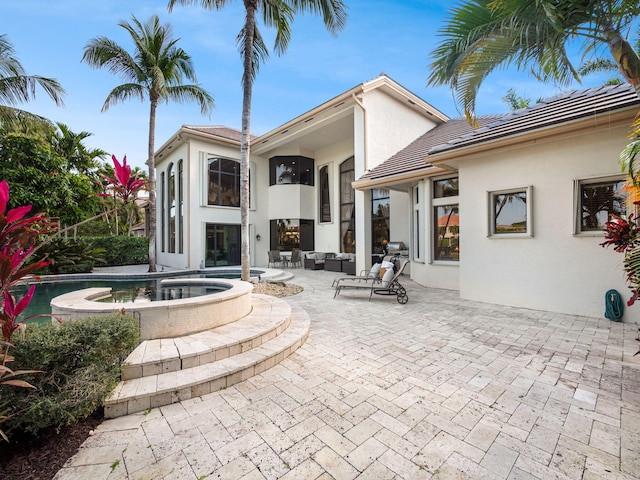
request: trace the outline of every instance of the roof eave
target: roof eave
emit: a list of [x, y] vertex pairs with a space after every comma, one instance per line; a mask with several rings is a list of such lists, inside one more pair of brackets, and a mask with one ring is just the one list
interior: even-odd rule
[[182, 142], [185, 137], [199, 138], [209, 140], [213, 140], [235, 146], [240, 146], [240, 141], [217, 135], [196, 130], [183, 125], [180, 129], [165, 142], [155, 153], [155, 158], [159, 158], [164, 155], [166, 150], [172, 149], [174, 144]]
[[444, 166], [437, 166], [427, 165], [426, 167], [408, 172], [376, 178], [362, 178], [352, 182], [352, 187], [357, 190], [368, 190], [380, 187], [387, 187], [400, 184], [414, 182], [427, 177], [444, 173], [449, 173], [450, 169]]
[[261, 144], [266, 144], [275, 137], [278, 137], [285, 132], [299, 125], [307, 123], [315, 117], [340, 106], [344, 104], [351, 106], [356, 104], [354, 96], [374, 90], [378, 88], [387, 88], [397, 96], [401, 96], [413, 107], [422, 112], [437, 123], [443, 123], [449, 120], [447, 116], [426, 102], [385, 75], [382, 75], [371, 80], [358, 85], [329, 100], [282, 125], [252, 140], [252, 145], [255, 149], [259, 149]]
[[578, 119], [560, 124], [550, 125], [530, 131], [518, 133], [495, 139], [459, 147], [455, 147], [441, 152], [430, 154], [423, 158], [426, 163], [436, 165], [452, 160], [458, 160], [468, 156], [489, 153], [494, 151], [516, 146], [520, 147], [533, 144], [542, 139], [546, 141], [557, 139], [595, 129], [608, 128], [630, 125], [638, 111], [638, 105], [633, 105], [626, 108]]

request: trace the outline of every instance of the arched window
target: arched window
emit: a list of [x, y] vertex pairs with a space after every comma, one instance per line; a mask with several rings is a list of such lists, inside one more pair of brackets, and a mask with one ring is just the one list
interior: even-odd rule
[[340, 164], [340, 211], [341, 233], [341, 247], [343, 253], [355, 253], [356, 249], [355, 226], [355, 192], [351, 185], [355, 178], [355, 174], [354, 157], [351, 157]]
[[235, 207], [240, 207], [240, 164], [233, 160], [218, 158], [208, 158], [208, 176], [207, 205], [213, 205]]
[[160, 223], [161, 251], [164, 252], [166, 251], [166, 225], [165, 220], [167, 215], [166, 210], [166, 203], [165, 176], [165, 172], [161, 172], [160, 191], [160, 199], [161, 203], [160, 208]]
[[183, 160], [181, 159], [178, 163], [178, 186], [177, 184], [178, 192], [178, 253], [184, 253], [184, 177]]
[[319, 191], [320, 223], [324, 223], [331, 222], [331, 206], [330, 195], [329, 172], [329, 167], [326, 165], [319, 168]]
[[175, 172], [173, 164], [170, 164], [167, 171], [167, 204], [168, 210], [167, 212], [168, 216], [167, 220], [168, 226], [168, 253], [175, 253], [176, 241], [176, 207], [175, 184]]

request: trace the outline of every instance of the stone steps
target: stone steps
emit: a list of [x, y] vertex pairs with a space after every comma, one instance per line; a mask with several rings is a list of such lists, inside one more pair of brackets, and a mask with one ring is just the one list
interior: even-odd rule
[[288, 303], [275, 297], [253, 294], [252, 299], [252, 312], [242, 319], [215, 329], [178, 338], [145, 341], [130, 354], [123, 364], [123, 379], [105, 402], [105, 418], [112, 418], [166, 405], [209, 393], [235, 384], [276, 365], [302, 345], [308, 336], [310, 322], [307, 313], [301, 309], [292, 309]]

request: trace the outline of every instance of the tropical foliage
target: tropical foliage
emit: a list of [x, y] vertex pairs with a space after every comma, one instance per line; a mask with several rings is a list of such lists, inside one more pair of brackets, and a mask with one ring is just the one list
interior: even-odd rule
[[120, 379], [121, 363], [139, 343], [138, 321], [132, 314], [116, 314], [94, 318], [86, 318], [60, 324], [30, 325], [25, 335], [15, 339], [15, 357], [14, 364], [16, 369], [36, 369], [42, 373], [29, 373], [21, 376], [36, 388], [22, 388], [0, 389], [3, 399], [6, 403], [6, 415], [11, 416], [3, 426], [10, 438], [13, 432], [35, 433], [47, 427], [61, 428], [94, 413], [103, 403]]
[[[291, 25], [295, 15], [306, 13], [322, 15], [325, 26], [331, 34], [336, 34], [344, 27], [346, 20], [346, 9], [343, 0], [245, 0], [245, 22], [237, 37], [237, 42], [243, 63], [243, 74], [242, 79], [243, 95], [241, 141], [240, 190], [241, 225], [241, 279], [249, 282], [250, 276], [249, 226], [249, 175], [250, 127], [253, 82], [257, 74], [260, 64], [268, 58], [269, 52], [256, 21], [256, 15], [260, 16], [265, 26], [276, 30], [274, 49], [277, 54], [283, 54], [287, 49], [291, 36]], [[169, 0], [168, 7], [171, 12], [175, 4], [187, 5], [200, 4], [203, 8], [211, 10], [220, 10], [232, 2], [230, 0]]]
[[91, 177], [73, 172], [67, 159], [60, 155], [45, 139], [40, 136], [5, 132], [0, 131], [0, 178], [4, 179], [12, 186], [11, 207], [30, 204], [36, 212], [44, 212], [53, 217], [58, 217], [63, 224], [73, 224], [93, 215], [99, 208], [101, 200], [95, 196], [99, 192]]
[[570, 42], [583, 39], [582, 52], [588, 54], [607, 48], [622, 75], [636, 90], [640, 91], [640, 58], [627, 39], [627, 32], [640, 13], [640, 6], [637, 1], [579, 0], [562, 1], [552, 0], [469, 0], [451, 9], [447, 24], [439, 31], [443, 39], [432, 53], [434, 59], [428, 81], [429, 85], [448, 85], [454, 90], [456, 99], [470, 122], [475, 123], [474, 113], [478, 91], [483, 81], [497, 68], [513, 65], [520, 70], [529, 70], [536, 78], [563, 86], [581, 78], [566, 49]]
[[[36, 242], [39, 236], [49, 232], [53, 226], [48, 217], [43, 214], [26, 217], [31, 210], [30, 205], [8, 209], [8, 204], [10, 199], [8, 183], [3, 179], [0, 183], [0, 298], [3, 303], [3, 308], [0, 314], [0, 327], [2, 331], [2, 339], [0, 343], [0, 385], [20, 387], [33, 387], [28, 383], [16, 377], [34, 372], [27, 370], [13, 371], [6, 365], [14, 360], [10, 353], [12, 335], [18, 330], [24, 331], [25, 326], [24, 321], [17, 319], [30, 302], [35, 290], [35, 285], [31, 286], [22, 298], [16, 301], [10, 289], [27, 276], [49, 263], [43, 260], [25, 265], [34, 250]], [[11, 416], [7, 412], [7, 406], [0, 394], [0, 423], [5, 421]], [[0, 429], [0, 435], [6, 440], [5, 434]]]
[[[158, 16], [153, 14], [144, 25], [134, 15], [131, 23], [121, 21], [118, 25], [125, 29], [130, 35], [134, 45], [134, 51], [132, 55], [114, 41], [102, 36], [96, 37], [88, 42], [84, 49], [82, 60], [91, 66], [97, 68], [106, 68], [112, 73], [121, 76], [126, 82], [114, 88], [108, 95], [102, 107], [103, 113], [112, 106], [130, 99], [148, 100], [150, 104], [148, 152], [149, 214], [149, 271], [156, 271], [156, 203], [155, 170], [155, 137], [156, 113], [159, 103], [173, 101], [180, 103], [195, 101], [200, 107], [202, 114], [209, 114], [214, 105], [213, 97], [198, 85], [191, 57], [182, 49], [177, 46], [178, 39], [173, 38], [171, 25], [162, 25]], [[184, 79], [195, 83], [187, 85], [183, 84]]]
[[0, 124], [4, 127], [40, 124], [51, 125], [48, 120], [15, 107], [15, 105], [31, 101], [34, 97], [37, 85], [58, 105], [63, 105], [64, 88], [54, 79], [33, 75], [28, 75], [17, 57], [14, 49], [6, 35], [0, 35]]

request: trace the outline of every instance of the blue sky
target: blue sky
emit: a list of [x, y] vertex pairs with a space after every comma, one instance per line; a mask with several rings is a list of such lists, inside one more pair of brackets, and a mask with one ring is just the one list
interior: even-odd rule
[[[148, 137], [148, 102], [129, 101], [112, 107], [104, 114], [100, 111], [107, 94], [123, 80], [105, 70], [96, 70], [81, 62], [83, 47], [92, 37], [107, 36], [132, 53], [133, 49], [129, 34], [116, 24], [121, 20], [130, 21], [132, 14], [144, 23], [152, 13], [171, 24], [180, 46], [192, 56], [200, 85], [215, 97], [216, 108], [210, 117], [202, 116], [196, 104], [161, 104], [157, 113], [156, 149], [183, 125], [222, 125], [240, 129], [242, 100], [241, 82], [242, 64], [234, 41], [244, 19], [242, 1], [237, 0], [221, 11], [206, 11], [197, 6], [183, 7], [178, 5], [168, 14], [166, 0], [108, 0], [104, 2], [80, 0], [4, 0], [0, 7], [3, 28], [28, 74], [56, 78], [67, 91], [64, 108], [56, 107], [41, 90], [37, 92], [37, 100], [21, 107], [67, 125], [75, 132], [88, 131], [94, 135], [85, 142], [88, 146], [101, 148], [121, 158], [125, 153], [130, 164], [144, 168]], [[260, 69], [254, 85], [251, 131], [261, 135], [347, 90], [383, 72], [449, 116], [458, 116], [449, 88], [427, 88], [431, 52], [438, 42], [437, 32], [445, 23], [447, 10], [454, 2], [431, 0], [346, 0], [349, 15], [346, 28], [335, 38], [326, 31], [319, 17], [305, 16], [295, 19], [289, 48], [283, 57], [273, 54]], [[487, 79], [479, 94], [477, 114], [505, 112], [508, 108], [500, 99], [510, 87], [532, 100], [560, 93], [553, 85], [543, 85], [525, 73], [497, 72]], [[573, 89], [600, 85], [603, 79], [594, 76]], [[270, 42], [274, 36], [262, 26], [261, 32]]]

